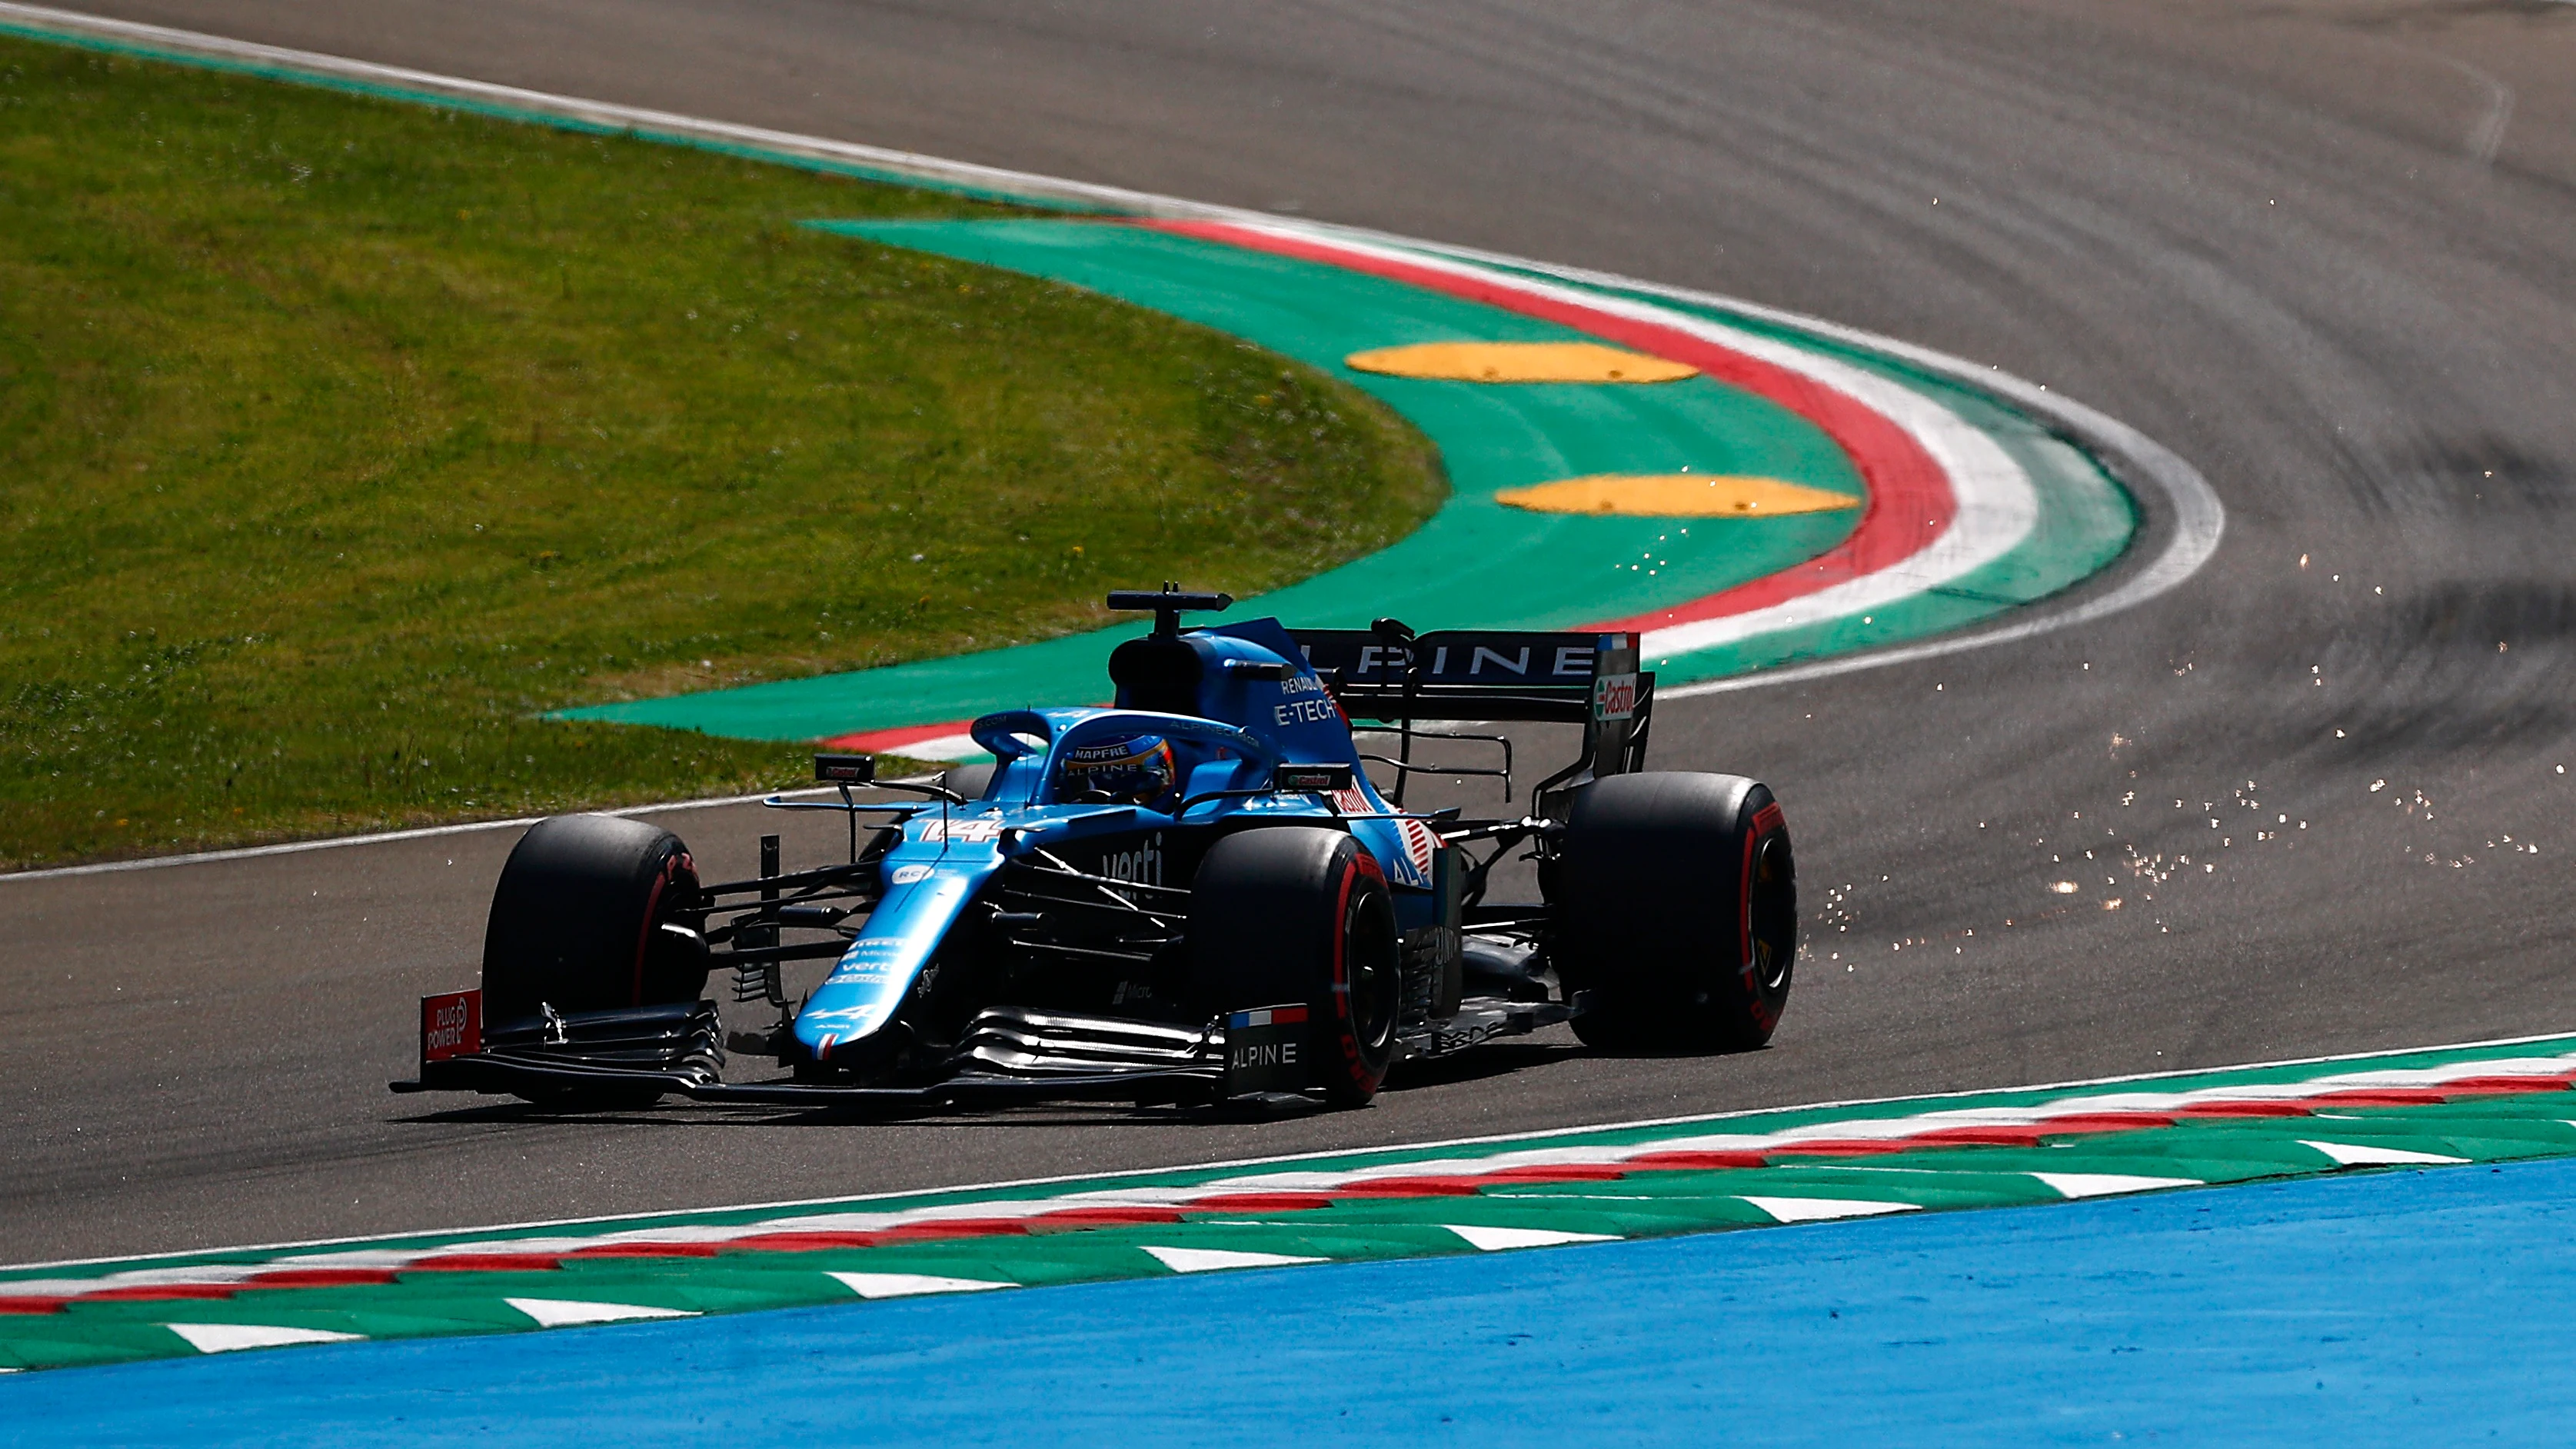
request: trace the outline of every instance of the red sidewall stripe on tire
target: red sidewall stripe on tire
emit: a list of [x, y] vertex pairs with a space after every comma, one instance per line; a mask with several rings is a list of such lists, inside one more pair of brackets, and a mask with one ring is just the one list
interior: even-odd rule
[[1785, 814], [1775, 799], [1756, 812], [1746, 839], [1738, 901], [1742, 936], [1742, 975], [1751, 1009], [1758, 1025], [1767, 1031], [1775, 1027], [1778, 1021], [1764, 1000], [1756, 976], [1757, 961], [1754, 948], [1752, 886], [1762, 843], [1770, 834], [1785, 830]]
[[1776, 403], [1819, 427], [1848, 455], [1868, 486], [1868, 499], [1861, 522], [1840, 544], [1804, 564], [1683, 604], [1588, 627], [1644, 631], [1752, 612], [1887, 569], [1916, 554], [1947, 531], [1956, 515], [1956, 500], [1945, 471], [1915, 439], [1893, 421], [1850, 397], [1787, 369], [1682, 330], [1511, 285], [1501, 277], [1469, 275], [1305, 237], [1212, 221], [1148, 220], [1122, 223], [1373, 275], [1566, 326], [1623, 346], [1698, 368], [1711, 378]]
[[1361, 1049], [1349, 957], [1351, 894], [1364, 876], [1384, 885], [1384, 876], [1373, 856], [1364, 849], [1356, 849], [1345, 865], [1337, 896], [1333, 946], [1333, 982], [1337, 1016], [1341, 1024], [1341, 1050], [1351, 1082], [1363, 1090], [1374, 1090], [1379, 1081], [1369, 1073]]
[[645, 966], [660, 900], [675, 874], [678, 864], [684, 857], [675, 853], [660, 863], [648, 897], [634, 953], [631, 1006], [644, 1006]]

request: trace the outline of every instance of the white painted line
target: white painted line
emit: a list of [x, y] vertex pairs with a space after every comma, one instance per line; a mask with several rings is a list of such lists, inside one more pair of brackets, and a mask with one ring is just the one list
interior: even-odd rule
[[650, 1306], [587, 1301], [510, 1297], [503, 1301], [545, 1328], [631, 1321], [668, 1319], [698, 1316], [694, 1312]]
[[[2028, 1084], [1902, 1097], [1850, 1099], [1592, 1124], [1390, 1145], [1385, 1150], [1442, 1150], [1764, 1117], [1780, 1113], [1857, 1109], [2014, 1093], [2055, 1092], [2210, 1075], [2215, 1072], [2287, 1069], [2442, 1051], [2570, 1043], [2568, 1032], [2537, 1035]], [[732, 1214], [882, 1203], [878, 1211], [781, 1220], [798, 1224], [892, 1224], [940, 1212], [968, 1215], [996, 1207], [985, 1201], [906, 1211], [894, 1205], [925, 1196], [1025, 1189], [1186, 1171], [1248, 1169], [1355, 1156], [1351, 1148], [1106, 1172], [1083, 1172], [830, 1198], [723, 1204], [698, 1210]], [[447, 1231], [484, 1236], [482, 1240], [419, 1250], [387, 1249], [407, 1258], [457, 1252], [568, 1250], [609, 1240], [603, 1237], [515, 1238], [500, 1235], [628, 1222], [656, 1223], [674, 1214], [660, 1211], [500, 1223]], [[135, 1282], [232, 1282], [256, 1273], [310, 1261], [301, 1255], [273, 1262], [139, 1267], [96, 1278], [0, 1280], [0, 1294], [74, 1293]], [[1705, 1143], [1733, 1145], [1770, 1143], [1780, 1136], [1745, 1134], [1662, 1140], [1638, 1146], [1530, 1149], [1555, 1161], [1616, 1161], [1631, 1155]], [[2562, 1057], [2473, 1058], [2424, 1071], [2432, 1080], [2485, 1075], [2509, 1066], [2525, 1073], [2576, 1072], [2576, 1051]], [[2078, 1113], [2174, 1105], [2208, 1098], [2220, 1088], [2182, 1093], [2108, 1093], [2064, 1099], [2056, 1109]], [[223, 1246], [167, 1255], [195, 1260], [217, 1255], [283, 1253], [399, 1241], [403, 1234]], [[0, 1273], [158, 1262], [150, 1256], [109, 1256], [0, 1265]], [[1081, 1194], [1087, 1200], [1132, 1193], [1139, 1202], [1179, 1202], [1221, 1184], [1212, 1182], [1191, 1190], [1140, 1185]], [[1273, 1184], [1296, 1175], [1329, 1184], [1367, 1175], [1361, 1170], [1331, 1173], [1278, 1173], [1222, 1180], [1227, 1191], [1237, 1183]], [[2277, 1084], [2284, 1095], [2341, 1089], [2343, 1076]], [[639, 1227], [637, 1235], [665, 1230]], [[1044, 1200], [1060, 1206], [1067, 1197]]]
[[1826, 1221], [1918, 1211], [1920, 1205], [1898, 1202], [1797, 1197], [1742, 1196], [1740, 1200], [1749, 1203], [1781, 1223]]
[[561, 95], [153, 25], [108, 19], [29, 4], [0, 3], [0, 19], [148, 47], [194, 53], [260, 67], [289, 69], [600, 126], [752, 148], [849, 165], [930, 182], [1019, 197], [1064, 201], [1149, 214], [1189, 215], [1244, 214], [1146, 193], [908, 152]]
[[1341, 248], [1381, 259], [1441, 271], [1493, 287], [1672, 329], [1782, 369], [1859, 404], [1904, 431], [1939, 466], [1954, 495], [1956, 511], [1951, 524], [1902, 560], [1861, 577], [1766, 608], [1646, 631], [1640, 649], [1655, 658], [1703, 650], [1883, 608], [2002, 559], [2031, 533], [2040, 507], [2030, 476], [1994, 440], [1924, 394], [1837, 359], [1641, 300], [1546, 282], [1470, 263], [1432, 249], [1359, 243], [1336, 229], [1306, 225], [1267, 224], [1246, 227], [1268, 235]]
[[2300, 1144], [2316, 1150], [2342, 1166], [2395, 1165], [2452, 1165], [2468, 1162], [2466, 1158], [2374, 1146], [2307, 1140], [2302, 1139]]
[[2512, 86], [2482, 68], [2453, 56], [2435, 54], [2434, 58], [2482, 86], [2487, 94], [2487, 103], [2478, 121], [2468, 133], [2465, 143], [2466, 152], [2482, 166], [2491, 166], [2499, 153], [2508, 129], [2516, 101], [2516, 92]]
[[1323, 1258], [1258, 1252], [1157, 1246], [1147, 1246], [1142, 1249], [1174, 1273], [1189, 1273], [1247, 1268], [1309, 1264], [1329, 1261]]
[[955, 762], [971, 758], [987, 756], [989, 752], [968, 733], [960, 732], [902, 743], [888, 748], [888, 752], [919, 760]]
[[357, 1334], [295, 1327], [230, 1323], [170, 1323], [164, 1325], [201, 1353], [209, 1354], [280, 1346], [359, 1341], [365, 1336]]
[[[41, 869], [0, 874], [0, 883], [119, 873], [194, 864], [264, 857], [532, 826], [545, 817], [516, 817], [504, 819], [281, 843], [270, 845]], [[593, 813], [628, 817], [756, 803], [767, 798], [791, 798], [836, 793], [830, 787], [818, 789], [798, 789], [617, 808]]]
[[[187, 1283], [236, 1284], [277, 1269], [330, 1261], [365, 1259], [363, 1266], [393, 1266], [460, 1253], [550, 1254], [623, 1243], [711, 1243], [797, 1231], [876, 1231], [964, 1218], [1038, 1218], [1080, 1207], [1167, 1205], [1249, 1190], [1334, 1192], [1348, 1185], [1395, 1177], [1477, 1178], [1513, 1167], [1570, 1163], [1620, 1164], [1681, 1151], [1741, 1151], [1761, 1155], [1804, 1144], [1843, 1139], [1938, 1145], [1944, 1132], [1991, 1122], [2041, 1127], [2055, 1117], [2129, 1108], [2162, 1115], [2213, 1102], [2315, 1098], [2369, 1083], [2437, 1084], [2449, 1079], [2496, 1076], [2506, 1066], [2537, 1082], [2562, 1083], [2576, 1060], [2575, 1056], [2468, 1059], [2439, 1067], [2338, 1073], [2291, 1082], [2223, 1086], [2168, 1093], [2132, 1092], [2064, 1097], [2026, 1107], [1953, 1109], [1815, 1123], [1764, 1133], [1719, 1133], [1620, 1143], [1595, 1143], [1384, 1163], [1333, 1170], [1289, 1170], [1216, 1179], [1190, 1187], [1108, 1188], [1046, 1197], [954, 1201], [917, 1207], [819, 1213], [717, 1224], [664, 1223], [588, 1236], [501, 1238], [447, 1243], [409, 1257], [394, 1249], [253, 1262], [147, 1267], [85, 1278], [0, 1280], [0, 1298], [78, 1297], [133, 1286]], [[2107, 1174], [2030, 1174], [2068, 1198], [2199, 1184], [2187, 1179]], [[1816, 1206], [1818, 1198], [1746, 1198], [1760, 1208], [1786, 1201], [1792, 1222], [1853, 1214]], [[2401, 1152], [2358, 1161], [2444, 1163], [2462, 1160]], [[1245, 1266], [1293, 1259], [1219, 1254], [1215, 1266]], [[2387, 1153], [2389, 1149], [2310, 1143], [2325, 1155]], [[1904, 1211], [1912, 1205], [1879, 1203], [1868, 1211]], [[1157, 1258], [1198, 1250], [1154, 1248]], [[1857, 1171], [1909, 1171], [1918, 1169], [1861, 1167]]]
[[[2437, 1087], [2462, 1074], [2450, 1068], [2398, 1069], [2337, 1074], [2338, 1089], [2359, 1088], [2414, 1088]], [[2559, 1058], [2495, 1058], [2479, 1062], [2477, 1075], [2549, 1075], [2567, 1070], [2567, 1063]]]
[[404, 1268], [428, 1254], [392, 1249], [358, 1249], [349, 1251], [298, 1256], [293, 1265], [299, 1269], [334, 1268]]
[[[2224, 531], [2224, 507], [2197, 468], [2122, 422], [2021, 378], [1923, 347], [1802, 314], [1718, 294], [1353, 227], [1325, 226], [1173, 197], [486, 83], [0, 0], [0, 19], [238, 61], [439, 94], [588, 123], [768, 149], [787, 155], [846, 162], [929, 181], [1101, 206], [1151, 216], [1223, 221], [1254, 226], [1301, 226], [1333, 237], [1528, 271], [1591, 287], [1605, 287], [1715, 308], [1898, 358], [2063, 425], [2095, 451], [2108, 453], [2161, 493], [2173, 512], [2172, 535], [2159, 555], [2109, 590], [2067, 609], [2026, 617], [2007, 625], [1801, 665], [1659, 690], [1667, 700], [1796, 683], [2021, 640], [2105, 617], [2150, 600], [2187, 580], [2214, 554]], [[67, 869], [139, 868], [149, 862]], [[351, 841], [300, 843], [305, 850]]]
[[1445, 1228], [1479, 1250], [1488, 1252], [1592, 1242], [1622, 1241], [1617, 1235], [1573, 1232], [1554, 1230], [1474, 1225], [1444, 1224]]
[[920, 1274], [833, 1271], [827, 1274], [862, 1297], [873, 1300], [929, 1294], [968, 1292], [1017, 1287], [1017, 1283], [1007, 1281], [979, 1280]]
[[2031, 1176], [2069, 1200], [2205, 1185], [2197, 1179], [2121, 1174], [2030, 1172]]
[[2109, 590], [2069, 608], [2018, 619], [2010, 624], [1748, 675], [1657, 689], [1660, 698], [1683, 698], [1796, 683], [2014, 642], [2099, 619], [2144, 603], [2184, 583], [2213, 556], [2224, 534], [2225, 508], [2205, 478], [2193, 465], [2125, 423], [2024, 379], [1920, 346], [1799, 313], [1713, 293], [1436, 243], [1411, 243], [1467, 259], [1520, 267], [1590, 286], [1617, 288], [1736, 313], [1897, 358], [2062, 425], [2091, 450], [2128, 464], [2137, 476], [2122, 475], [2124, 482], [2143, 483], [2161, 494], [2173, 512], [2171, 536], [2160, 554]]

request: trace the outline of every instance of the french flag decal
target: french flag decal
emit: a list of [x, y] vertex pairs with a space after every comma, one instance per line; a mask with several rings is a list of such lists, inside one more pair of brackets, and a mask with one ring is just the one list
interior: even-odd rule
[[1229, 1028], [1237, 1028], [1304, 1023], [1308, 1019], [1309, 1008], [1302, 1004], [1295, 1004], [1233, 1012], [1228, 1019]]

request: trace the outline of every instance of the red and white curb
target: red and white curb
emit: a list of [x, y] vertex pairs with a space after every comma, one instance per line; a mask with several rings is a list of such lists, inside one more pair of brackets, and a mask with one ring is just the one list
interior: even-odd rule
[[[172, 57], [194, 56], [264, 72], [310, 76], [393, 94], [446, 99], [496, 112], [716, 146], [794, 163], [820, 163], [986, 194], [1091, 207], [1111, 212], [1329, 238], [1338, 246], [1372, 249], [1418, 261], [1434, 258], [1495, 273], [1541, 274], [1584, 288], [1587, 303], [1610, 301], [1604, 292], [1662, 296], [1796, 329], [1822, 339], [1887, 355], [1994, 395], [2053, 422], [2125, 465], [2124, 476], [2157, 492], [2171, 517], [2162, 546], [2115, 587], [2071, 606], [1989, 628], [1664, 690], [1674, 698], [1789, 683], [1992, 646], [2107, 616], [2158, 596], [2188, 579], [2214, 554], [2224, 530], [2224, 507], [2191, 464], [2119, 421], [2013, 375], [1875, 333], [1731, 297], [1357, 228], [1302, 225], [1255, 211], [843, 141], [552, 93], [3, 0], [0, 21]], [[926, 759], [964, 758], [981, 753], [957, 721], [856, 734], [832, 743]], [[1661, 626], [1713, 623], [1705, 634], [1678, 634], [1655, 646], [1667, 653], [1750, 637], [1751, 623], [1723, 613]], [[242, 855], [230, 851], [112, 865], [126, 869]], [[378, 837], [302, 842], [287, 849], [320, 848]], [[1744, 336], [1747, 356], [1778, 344]], [[1944, 555], [1922, 560], [1936, 574], [1944, 569]], [[1851, 603], [1851, 595], [1825, 600], [1824, 608]], [[1694, 317], [1681, 318], [1689, 327], [1712, 326]]]
[[2032, 534], [2040, 504], [2030, 475], [1988, 435], [1922, 393], [1836, 359], [1636, 298], [1612, 296], [1409, 247], [1357, 240], [1335, 229], [1278, 222], [1161, 221], [1154, 229], [1350, 269], [1554, 322], [1635, 350], [1686, 364], [1798, 414], [1824, 431], [1851, 457], [1870, 490], [1864, 517], [1849, 538], [1816, 559], [1717, 594], [1585, 628], [1643, 631], [1645, 656], [1662, 658], [1870, 612], [1956, 580], [2003, 558]]
[[[1642, 631], [1644, 657], [1661, 659], [1881, 610], [1969, 575], [2005, 557], [2030, 537], [2041, 513], [2036, 487], [2028, 472], [1987, 434], [1920, 392], [1830, 357], [1643, 300], [1606, 294], [1391, 242], [1364, 241], [1338, 228], [1267, 221], [1165, 220], [1136, 223], [1168, 234], [1355, 271], [1564, 325], [1609, 342], [1682, 363], [1793, 412], [1825, 432], [1852, 460], [1869, 490], [1863, 517], [1848, 538], [1815, 559], [1710, 596], [1582, 628]], [[854, 732], [825, 742], [838, 748], [937, 760], [975, 758], [984, 752], [958, 720]]]
[[[127, 1268], [98, 1273], [0, 1281], [0, 1314], [48, 1314], [77, 1301], [167, 1301], [227, 1297], [240, 1290], [375, 1285], [408, 1273], [542, 1270], [585, 1259], [711, 1257], [721, 1252], [801, 1252], [1182, 1222], [1189, 1214], [1297, 1212], [1350, 1200], [1473, 1197], [1488, 1187], [1615, 1180], [1638, 1173], [1762, 1168], [1951, 1148], [2037, 1146], [2044, 1139], [2144, 1131], [2201, 1119], [2310, 1117], [2336, 1108], [2426, 1106], [2493, 1095], [2562, 1091], [2576, 1084], [2576, 1053], [2463, 1061], [2432, 1068], [2351, 1070], [2297, 1082], [2071, 1094], [2034, 1105], [1946, 1108], [1888, 1117], [1849, 1117], [1762, 1132], [1688, 1130], [1720, 1119], [1663, 1124], [1645, 1141], [1530, 1146], [1351, 1167], [1249, 1171], [1184, 1186], [1132, 1186], [915, 1206], [794, 1212], [747, 1222], [658, 1225], [580, 1233], [504, 1232], [431, 1247], [385, 1246], [282, 1253], [242, 1262]], [[1825, 1198], [1784, 1183], [1780, 1192], [1737, 1195], [1775, 1223], [1794, 1223], [1915, 1211], [1902, 1200]], [[2318, 1155], [2318, 1169], [2456, 1163], [2462, 1158], [2341, 1140], [2330, 1119], [2296, 1139]], [[2068, 1200], [2199, 1185], [2196, 1179], [2156, 1174], [2021, 1172]], [[1482, 1251], [1607, 1239], [1607, 1235], [1456, 1224], [1449, 1229]], [[865, 1298], [1007, 1285], [981, 1280], [857, 1274], [846, 1284]], [[534, 1299], [515, 1305], [535, 1319], [572, 1322], [593, 1308], [626, 1312], [625, 1306]], [[1252, 1264], [1206, 1257], [1220, 1249], [1148, 1249], [1178, 1272]], [[635, 1308], [625, 1316], [651, 1316], [671, 1311]]]

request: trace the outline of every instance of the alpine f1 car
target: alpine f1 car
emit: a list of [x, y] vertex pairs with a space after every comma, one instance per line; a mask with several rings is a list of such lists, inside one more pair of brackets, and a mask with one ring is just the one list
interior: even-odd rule
[[[490, 911], [479, 989], [424, 1000], [420, 1076], [395, 1088], [510, 1094], [567, 1109], [638, 1105], [672, 1094], [705, 1101], [866, 1107], [1038, 1098], [1177, 1103], [1294, 1093], [1345, 1106], [1367, 1103], [1399, 1059], [1438, 1057], [1563, 1020], [1596, 1048], [1715, 1052], [1759, 1046], [1772, 1035], [1790, 988], [1798, 922], [1791, 841], [1769, 788], [1737, 775], [1643, 771], [1654, 697], [1634, 633], [1414, 632], [1389, 619], [1362, 631], [1289, 630], [1272, 618], [1183, 630], [1180, 617], [1233, 602], [1169, 587], [1110, 595], [1111, 609], [1154, 611], [1154, 629], [1113, 651], [1114, 705], [996, 712], [971, 727], [995, 763], [951, 770], [936, 783], [879, 781], [869, 755], [817, 755], [816, 773], [840, 798], [768, 800], [775, 808], [841, 811], [849, 820], [846, 860], [783, 871], [769, 836], [757, 879], [707, 884], [675, 835], [629, 818], [573, 814], [537, 823], [507, 858]], [[1404, 805], [1414, 775], [1496, 774], [1510, 799], [1510, 737], [1423, 726], [1533, 721], [1581, 725], [1580, 753], [1534, 788], [1529, 815], [1484, 820]], [[725, 1073], [727, 1038], [706, 987], [716, 968], [729, 970], [735, 1006], [776, 1013], [775, 1029], [731, 1036], [779, 1063], [762, 1081]], [[1535, 863], [1538, 902], [1489, 901], [1495, 866], [1516, 850]], [[801, 1002], [783, 988], [783, 963], [835, 963]], [[1498, 750], [1499, 767], [1417, 759], [1422, 750]], [[886, 804], [857, 798], [861, 785], [910, 797]]]

